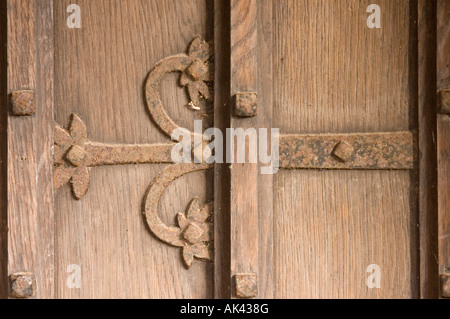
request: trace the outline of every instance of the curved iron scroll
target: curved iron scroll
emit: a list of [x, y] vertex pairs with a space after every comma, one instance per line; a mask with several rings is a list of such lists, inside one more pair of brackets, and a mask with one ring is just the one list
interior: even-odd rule
[[[78, 115], [73, 114], [68, 130], [57, 124], [55, 128], [54, 179], [54, 186], [58, 189], [70, 182], [75, 199], [82, 199], [88, 191], [90, 177], [89, 172], [92, 167], [107, 165], [114, 165], [148, 163], [173, 163], [171, 156], [171, 150], [175, 144], [171, 142], [166, 144], [124, 145], [96, 143], [89, 140], [87, 127]], [[160, 173], [152, 183], [144, 199], [144, 218], [151, 232], [160, 240], [173, 246], [182, 248], [182, 254], [185, 265], [189, 268], [193, 264], [194, 258], [205, 260], [212, 260], [212, 254], [210, 249], [212, 238], [212, 225], [213, 203], [209, 203], [201, 207], [196, 197], [189, 204], [185, 212], [177, 215], [178, 227], [167, 226], [159, 217], [158, 210], [158, 204], [161, 196], [166, 188], [178, 178], [186, 174], [211, 168], [209, 164], [175, 164], [168, 167]], [[191, 101], [190, 105], [193, 110], [200, 110], [198, 104], [201, 98], [209, 100], [212, 96], [206, 82], [211, 82], [213, 78], [213, 67], [210, 61], [212, 57], [212, 46], [197, 36], [191, 43], [186, 54], [181, 54], [166, 58], [155, 65], [148, 75], [145, 86], [145, 94], [148, 109], [154, 122], [167, 136], [171, 137], [174, 130], [179, 127], [169, 116], [166, 112], [160, 98], [160, 87], [162, 79], [170, 73], [181, 72], [180, 85], [186, 88]]]
[[205, 164], [181, 164], [170, 166], [161, 172], [161, 173], [153, 182], [148, 191], [144, 201], [145, 207], [144, 215], [148, 225], [153, 234], [161, 240], [175, 247], [182, 247], [183, 259], [187, 268], [191, 266], [195, 257], [199, 259], [211, 260], [211, 252], [209, 248], [209, 244], [212, 239], [212, 224], [210, 221], [213, 211], [213, 202], [209, 203], [202, 207], [199, 206], [198, 198], [194, 198], [188, 206], [185, 213], [178, 213], [177, 218], [179, 227], [169, 227], [161, 220], [158, 214], [158, 204], [161, 196], [166, 188], [176, 179], [186, 174], [210, 168], [212, 166]]
[[188, 50], [188, 54], [182, 54], [166, 58], [156, 64], [149, 74], [146, 83], [145, 92], [148, 109], [155, 123], [171, 138], [173, 131], [179, 127], [168, 115], [165, 110], [160, 98], [160, 87], [162, 79], [169, 73], [177, 72], [181, 72], [180, 81], [181, 86], [186, 87], [191, 100], [190, 106], [195, 110], [199, 110], [197, 106], [201, 97], [210, 100], [212, 95], [209, 88], [205, 82], [209, 82], [213, 81], [213, 69], [212, 65], [209, 61], [212, 55], [212, 46], [204, 41], [200, 37], [196, 37], [191, 43]]

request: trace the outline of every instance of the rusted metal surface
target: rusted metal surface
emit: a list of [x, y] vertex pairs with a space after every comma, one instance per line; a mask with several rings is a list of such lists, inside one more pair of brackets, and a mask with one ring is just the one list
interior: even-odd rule
[[441, 294], [443, 298], [450, 298], [450, 272], [443, 274], [440, 276], [441, 282]]
[[68, 153], [67, 152], [66, 158], [70, 163], [77, 167], [81, 166], [83, 163], [87, 155], [87, 152], [82, 147], [78, 145], [73, 145], [75, 146], [72, 146]]
[[158, 204], [161, 196], [165, 190], [173, 181], [186, 174], [211, 168], [211, 165], [203, 164], [180, 164], [170, 166], [160, 173], [160, 174], [153, 182], [149, 188], [146, 196], [144, 200], [144, 213], [145, 219], [152, 233], [160, 240], [173, 246], [182, 248], [182, 254], [184, 262], [187, 268], [191, 266], [195, 258], [199, 259], [208, 260], [212, 260], [212, 254], [210, 248], [210, 243], [212, 239], [212, 224], [210, 220], [213, 213], [213, 203], [209, 203], [201, 208], [197, 198], [194, 198], [188, 206], [185, 213], [180, 213], [177, 215], [178, 227], [167, 226], [160, 218], [158, 212]]
[[235, 277], [235, 293], [237, 298], [242, 299], [248, 299], [255, 298], [258, 296], [257, 281], [257, 274], [251, 273], [249, 274], [236, 274]]
[[447, 90], [441, 90], [440, 93], [440, 103], [441, 113], [444, 114], [450, 115], [450, 89], [445, 89]]
[[33, 115], [36, 111], [35, 92], [32, 90], [19, 90], [21, 91], [16, 91], [11, 94], [11, 99], [12, 113], [17, 116], [28, 116]]
[[91, 167], [110, 165], [138, 164], [151, 163], [155, 164], [162, 163], [172, 163], [171, 154], [172, 149], [175, 144], [171, 143], [167, 144], [152, 144], [118, 145], [89, 142], [85, 144], [85, 148], [87, 155], [85, 162], [86, 166]]
[[209, 69], [207, 65], [202, 61], [197, 58], [190, 65], [186, 70], [185, 73], [190, 76], [191, 80], [195, 81], [204, 80], [208, 79], [209, 71]]
[[9, 276], [10, 288], [10, 293], [11, 297], [16, 298], [30, 298], [34, 296], [36, 291], [36, 285], [35, 276], [31, 273], [16, 273]]
[[[89, 186], [89, 172], [88, 168], [79, 157], [84, 150], [84, 143], [86, 143], [88, 138], [87, 128], [81, 119], [74, 113], [71, 118], [71, 122], [68, 130], [63, 129], [61, 126], [57, 125], [54, 132], [55, 145], [54, 152], [54, 162], [55, 166], [54, 173], [54, 186], [58, 189], [70, 181], [72, 185], [72, 190], [75, 198], [80, 199], [86, 194]], [[77, 165], [73, 165], [74, 161]]]
[[257, 93], [249, 92], [245, 93], [239, 93], [234, 96], [235, 111], [235, 115], [239, 117], [252, 117], [257, 115], [257, 110], [258, 98]]
[[390, 169], [406, 170], [414, 169], [416, 165], [416, 135], [412, 132], [395, 132], [391, 133], [377, 133], [343, 134], [305, 135], [281, 135], [279, 157], [280, 167], [286, 169], [371, 169], [377, 170]]
[[209, 100], [213, 98], [207, 83], [213, 81], [213, 64], [209, 63], [213, 53], [212, 45], [207, 43], [197, 36], [190, 44], [187, 54], [181, 54], [169, 57], [162, 60], [151, 70], [146, 81], [145, 92], [148, 109], [155, 123], [171, 138], [173, 131], [179, 127], [168, 115], [165, 110], [160, 97], [160, 87], [162, 79], [169, 74], [175, 72], [180, 72], [181, 74], [179, 82], [181, 86], [186, 87], [191, 101], [190, 105], [195, 110], [199, 110], [198, 105], [201, 98]]
[[334, 149], [332, 154], [344, 162], [346, 162], [350, 160], [355, 151], [354, 147], [349, 144], [350, 143], [344, 142], [340, 142]]
[[88, 134], [86, 126], [78, 115], [73, 113], [68, 131], [59, 125], [55, 126], [55, 150], [54, 161], [55, 165], [54, 176], [54, 186], [58, 189], [71, 181], [74, 196], [78, 199], [82, 199], [87, 192], [89, 185], [89, 168], [98, 166], [149, 163], [173, 163], [171, 157], [171, 153], [174, 143], [165, 144], [121, 145], [105, 144], [92, 142], [88, 140]]

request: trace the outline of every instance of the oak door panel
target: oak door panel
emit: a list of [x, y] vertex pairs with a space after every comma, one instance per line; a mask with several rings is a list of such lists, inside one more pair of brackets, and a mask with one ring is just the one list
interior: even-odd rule
[[[1, 227], [10, 229], [8, 243], [5, 230], [0, 238], [1, 255], [8, 255], [8, 264], [2, 263], [0, 273], [34, 270], [38, 284], [37, 298], [195, 298], [234, 297], [233, 274], [248, 271], [258, 273], [259, 298], [411, 298], [434, 295], [438, 278], [433, 259], [437, 253], [437, 213], [434, 217], [433, 170], [433, 111], [425, 110], [434, 98], [433, 43], [434, 7], [424, 0], [377, 0], [381, 10], [381, 29], [371, 29], [366, 26], [368, 0], [243, 0], [242, 11], [232, 2], [217, 0], [79, 0], [83, 27], [74, 30], [67, 27], [69, 0], [30, 1], [21, 12], [19, 3], [0, 1], [0, 9], [6, 10], [11, 20], [19, 19], [16, 32], [22, 28], [34, 39], [14, 38], [0, 60], [9, 60], [7, 91], [35, 85], [39, 97], [38, 105], [47, 109], [33, 118], [0, 117], [9, 129], [0, 131], [11, 143], [1, 156], [8, 159], [8, 174], [4, 166], [0, 172], [10, 181], [23, 175], [8, 192], [10, 204], [6, 205], [6, 189], [2, 183], [0, 206], [7, 208]], [[168, 143], [168, 139], [152, 120], [145, 104], [144, 85], [148, 73], [161, 58], [184, 52], [189, 42], [198, 34], [208, 41], [215, 33], [216, 81], [215, 127], [244, 126], [279, 128], [281, 134], [299, 134], [416, 131], [421, 122], [421, 185], [418, 170], [361, 170], [343, 171], [321, 170], [281, 170], [274, 176], [253, 174], [244, 190], [240, 192], [242, 173], [229, 178], [228, 165], [216, 166], [215, 185], [210, 172], [197, 172], [182, 177], [167, 188], [159, 203], [160, 217], [168, 225], [176, 225], [176, 213], [183, 212], [192, 198], [198, 196], [201, 203], [211, 202], [217, 194], [215, 218], [215, 263], [196, 261], [188, 271], [183, 264], [180, 249], [166, 245], [151, 234], [142, 215], [144, 197], [151, 182], [168, 165], [152, 164], [99, 167], [91, 170], [89, 191], [82, 200], [75, 200], [68, 185], [51, 194], [51, 156], [53, 112], [57, 123], [67, 127], [71, 113], [77, 113], [86, 124], [90, 140], [107, 143], [136, 144]], [[200, 103], [201, 112], [192, 112], [185, 90], [178, 86], [179, 74], [171, 74], [163, 81], [161, 89], [164, 107], [175, 123], [192, 130], [195, 118], [206, 121], [205, 113], [212, 116], [212, 103]], [[245, 122], [232, 116], [230, 99], [236, 90], [258, 90], [258, 116]], [[235, 33], [242, 13], [250, 12], [251, 50], [247, 52]], [[440, 272], [445, 271], [445, 188], [440, 188]], [[447, 135], [445, 115], [440, 115], [438, 140], [441, 152], [439, 186], [445, 186], [445, 139]], [[381, 288], [371, 289], [367, 286], [368, 266], [374, 264], [381, 269]], [[251, 88], [235, 81], [246, 59], [251, 60]], [[71, 265], [80, 266], [81, 288], [70, 287]], [[438, 57], [439, 89], [445, 87], [444, 57]], [[243, 194], [250, 190], [256, 196], [243, 196], [232, 202], [233, 192]], [[235, 241], [237, 231], [248, 231], [244, 241]], [[52, 4], [55, 20], [37, 18], [50, 16]], [[418, 52], [426, 51], [426, 59], [418, 60]], [[252, 225], [235, 221], [245, 221], [250, 212]], [[248, 200], [253, 205], [251, 210], [243, 209]], [[423, 91], [418, 98], [418, 85], [427, 87]], [[14, 193], [18, 189], [24, 190], [21, 198]], [[21, 143], [30, 131], [28, 144]], [[2, 292], [8, 283], [1, 280]], [[418, 71], [426, 75], [418, 80]], [[445, 35], [441, 26], [440, 39]], [[2, 33], [15, 34], [10, 29]]]
[[[85, 121], [91, 140], [108, 143], [140, 144], [167, 143], [168, 139], [153, 123], [146, 108], [143, 91], [147, 74], [159, 60], [168, 56], [185, 52], [190, 41], [198, 34], [207, 39], [211, 37], [212, 23], [207, 11], [212, 10], [209, 2], [203, 0], [169, 1], [130, 0], [124, 1], [115, 0], [77, 1], [82, 11], [82, 29], [68, 29], [66, 8], [72, 1], [55, 1], [55, 115], [57, 124], [67, 125], [71, 113], [76, 113]], [[162, 243], [151, 235], [142, 215], [142, 201], [151, 182], [166, 165], [145, 164], [95, 168], [91, 170], [90, 186], [87, 195], [80, 201], [74, 200], [68, 185], [58, 190], [55, 195], [56, 235], [55, 257], [57, 297], [62, 298], [206, 298], [212, 296], [212, 264], [198, 261], [188, 271], [183, 265], [180, 250]], [[179, 179], [165, 191], [160, 203], [161, 217], [168, 225], [174, 225], [176, 213], [183, 212], [191, 199], [198, 195], [201, 203], [212, 199], [212, 193], [206, 191], [209, 179], [202, 173], [194, 173]], [[178, 78], [175, 74], [168, 77], [162, 85], [163, 102], [169, 115], [182, 126], [192, 129], [194, 119], [200, 117], [185, 106], [189, 103], [184, 89], [178, 87]], [[69, 274], [66, 269], [70, 265], [79, 265], [81, 269], [81, 289], [70, 289], [66, 284]]]
[[[335, 133], [384, 132], [416, 129], [417, 116], [415, 75], [416, 52], [414, 19], [415, 1], [376, 1], [381, 8], [382, 29], [369, 29], [366, 24], [368, 1], [299, 1], [283, 0], [274, 2], [274, 48], [273, 52], [274, 78], [274, 127], [279, 127], [281, 133]], [[415, 190], [417, 181], [415, 173], [408, 171], [304, 171], [281, 171], [274, 178], [274, 228], [275, 298], [409, 298], [418, 296], [417, 197]], [[366, 286], [367, 268], [371, 263], [381, 267], [381, 289], [370, 289]]]

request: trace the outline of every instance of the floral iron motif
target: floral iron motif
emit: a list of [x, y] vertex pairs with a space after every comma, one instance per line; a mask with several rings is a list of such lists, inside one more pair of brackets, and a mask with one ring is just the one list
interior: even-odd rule
[[205, 82], [213, 82], [213, 65], [209, 62], [212, 56], [212, 45], [207, 43], [197, 36], [191, 43], [188, 50], [188, 54], [182, 54], [169, 57], [164, 59], [157, 63], [148, 76], [145, 87], [145, 92], [148, 109], [154, 121], [158, 126], [167, 136], [171, 137], [174, 130], [180, 127], [165, 112], [160, 96], [160, 87], [162, 79], [169, 73], [177, 72], [181, 72], [180, 85], [186, 87], [191, 100], [190, 104], [194, 109], [198, 108], [199, 99], [203, 98], [210, 100], [212, 97], [209, 87]]
[[[201, 207], [197, 198], [193, 199], [188, 206], [186, 212], [177, 214], [178, 227], [171, 227], [162, 222], [158, 214], [158, 204], [161, 196], [166, 188], [178, 178], [189, 173], [210, 169], [212, 165], [202, 164], [174, 164], [171, 158], [171, 151], [176, 143], [131, 145], [107, 144], [89, 141], [87, 127], [78, 115], [73, 114], [68, 130], [57, 124], [55, 128], [54, 175], [54, 187], [58, 189], [70, 182], [74, 196], [79, 200], [85, 196], [89, 188], [90, 168], [99, 166], [147, 163], [169, 163], [173, 164], [161, 172], [151, 185], [145, 197], [143, 214], [151, 232], [160, 240], [173, 246], [182, 248], [182, 256], [187, 269], [193, 264], [194, 258], [205, 260], [213, 260], [211, 251], [213, 203], [209, 203]], [[180, 85], [186, 88], [191, 101], [190, 105], [193, 110], [199, 110], [198, 105], [201, 98], [210, 100], [212, 95], [206, 82], [213, 82], [213, 66], [210, 62], [212, 55], [212, 46], [197, 36], [191, 43], [186, 54], [181, 54], [166, 58], [155, 65], [148, 75], [145, 87], [145, 92], [148, 109], [155, 123], [170, 137], [173, 131], [179, 127], [166, 113], [160, 98], [160, 85], [163, 78], [170, 73], [181, 72]]]
[[158, 205], [159, 199], [166, 188], [176, 179], [186, 174], [210, 168], [212, 166], [205, 164], [181, 164], [179, 165], [172, 165], [162, 171], [149, 188], [144, 202], [145, 208], [144, 214], [148, 225], [153, 234], [161, 240], [175, 247], [182, 247], [182, 253], [184, 262], [187, 267], [191, 266], [195, 257], [199, 259], [212, 260], [211, 253], [208, 245], [212, 239], [212, 224], [210, 221], [213, 211], [213, 203], [208, 203], [204, 207], [200, 207], [197, 197], [193, 199], [187, 208], [186, 213], [178, 213], [177, 218], [179, 227], [170, 227], [163, 223], [159, 217], [158, 212]]

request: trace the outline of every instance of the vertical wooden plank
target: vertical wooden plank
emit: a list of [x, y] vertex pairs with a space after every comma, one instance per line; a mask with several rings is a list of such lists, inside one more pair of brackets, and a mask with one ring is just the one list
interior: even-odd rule
[[[218, 299], [224, 299], [229, 298], [231, 294], [230, 287], [230, 229], [229, 211], [230, 207], [230, 173], [224, 160], [224, 164], [216, 164], [214, 178], [214, 256], [214, 297]], [[215, 18], [214, 27], [215, 60], [214, 119], [214, 126], [225, 132], [230, 122], [230, 114], [228, 111], [230, 107], [230, 49], [230, 1], [214, 0], [214, 7]]]
[[[53, 102], [52, 90], [53, 78], [52, 50], [53, 36], [52, 1], [13, 0], [8, 2], [8, 93], [24, 89], [35, 90], [37, 111], [32, 117], [18, 117], [10, 115], [8, 119], [8, 251], [8, 274], [20, 272], [32, 272], [37, 281], [36, 298], [54, 298], [53, 240], [54, 228], [52, 190]], [[35, 19], [36, 14], [40, 19]]]
[[445, 0], [438, 0], [437, 3], [437, 61], [436, 59], [437, 67], [437, 82], [438, 90], [450, 89], [450, 2]]
[[[439, 273], [442, 274], [446, 272], [450, 272], [450, 141], [450, 114], [439, 114], [437, 120], [437, 144], [438, 178], [438, 220], [439, 262]], [[450, 90], [450, 26], [449, 22], [450, 18], [450, 2], [446, 0], [438, 0], [437, 5], [437, 90]]]
[[[85, 121], [91, 140], [110, 143], [139, 144], [167, 143], [170, 139], [163, 134], [148, 115], [142, 89], [149, 71], [163, 58], [185, 52], [189, 43], [198, 34], [207, 41], [212, 40], [212, 2], [208, 0], [94, 0], [77, 0], [82, 16], [82, 29], [67, 29], [67, 8], [73, 0], [55, 1], [55, 115], [57, 123], [66, 126], [71, 113], [75, 112]], [[142, 203], [149, 186], [157, 175], [165, 168], [165, 164], [142, 164], [91, 168], [89, 191], [81, 201], [74, 200], [69, 185], [55, 191], [56, 231], [55, 257], [57, 298], [172, 298], [199, 299], [213, 297], [213, 263], [196, 260], [188, 270], [184, 265], [179, 249], [161, 242], [150, 233], [142, 214]], [[175, 214], [185, 211], [189, 202], [197, 196], [201, 205], [213, 201], [211, 174], [199, 172], [186, 175], [171, 184], [164, 193], [159, 203], [161, 219], [167, 224], [176, 226]], [[194, 120], [205, 120], [204, 114], [212, 114], [212, 104], [200, 102], [201, 111], [195, 112], [187, 106], [189, 102], [185, 88], [179, 86], [179, 72], [167, 76], [161, 85], [161, 98], [166, 111], [181, 126], [192, 130]], [[81, 288], [68, 287], [66, 283], [71, 273], [66, 271], [70, 265], [78, 265], [81, 271]]]
[[[382, 29], [371, 29], [366, 26], [368, 1], [351, 1], [278, 0], [273, 2], [274, 28], [273, 44], [274, 86], [273, 121], [282, 133], [333, 133], [386, 132], [400, 130], [415, 130], [417, 126], [417, 86], [414, 79], [417, 72], [416, 35], [413, 24], [417, 3], [413, 1], [376, 1], [382, 11]], [[416, 182], [409, 171], [358, 171], [282, 170], [274, 178], [275, 298], [414, 298], [418, 296], [417, 212]], [[373, 264], [379, 265], [381, 272], [381, 289], [369, 288], [366, 283], [370, 273], [366, 270]]]
[[419, 177], [420, 184], [419, 191], [419, 221], [420, 233], [419, 237], [420, 253], [420, 298], [436, 298], [438, 294], [438, 273], [437, 252], [438, 246], [436, 232], [437, 226], [437, 194], [435, 190], [437, 186], [436, 131], [436, 26], [436, 1], [418, 0], [418, 54], [419, 58], [418, 73], [419, 99], [418, 107], [419, 119], [419, 150], [422, 155], [419, 164], [420, 168]]
[[0, 299], [6, 299], [8, 294], [7, 279], [7, 253], [8, 249], [7, 244], [7, 156], [8, 152], [7, 147], [7, 115], [8, 111], [7, 86], [7, 50], [6, 46], [7, 36], [7, 0], [0, 0]]
[[438, 133], [437, 137], [438, 155], [438, 210], [439, 214], [438, 219], [439, 261], [439, 273], [442, 274], [450, 272], [450, 192], [450, 142], [450, 117], [446, 115], [439, 115], [438, 122]]
[[231, 31], [231, 95], [241, 92], [247, 92], [257, 90], [257, 39], [257, 4], [256, 0], [231, 0]]
[[[34, 148], [32, 134], [35, 128], [35, 117], [12, 117], [9, 112], [8, 121], [8, 225], [9, 230], [8, 239], [8, 275], [17, 272], [34, 272], [40, 267], [34, 255], [37, 251], [36, 225], [37, 205], [36, 165], [34, 155]], [[14, 91], [24, 89], [35, 89], [34, 54], [34, 1], [26, 0], [17, 1], [12, 0], [8, 2], [8, 92], [10, 94]]]
[[[259, 107], [257, 119], [259, 128], [267, 128], [270, 134], [273, 127], [272, 123], [273, 115], [273, 103], [274, 99], [273, 92], [273, 27], [272, 23], [273, 17], [273, 0], [259, 0], [257, 9], [258, 11], [258, 53], [259, 57], [258, 66], [258, 81]], [[273, 184], [274, 175], [264, 175], [260, 174], [258, 179], [259, 219], [259, 297], [263, 299], [270, 299], [274, 297], [274, 258], [273, 251], [274, 247], [273, 206], [274, 193]], [[270, 145], [270, 136], [267, 141]]]
[[36, 128], [34, 144], [35, 150], [34, 154], [37, 165], [36, 169], [37, 199], [37, 219], [36, 224], [39, 241], [37, 245], [38, 250], [39, 268], [36, 272], [39, 283], [37, 288], [39, 298], [55, 298], [55, 285], [54, 252], [55, 238], [55, 225], [53, 195], [53, 148], [54, 106], [53, 102], [54, 54], [53, 0], [35, 0], [35, 15], [40, 18], [35, 20], [35, 35], [36, 51], [35, 55], [36, 75], [36, 102], [38, 110], [36, 114]]
[[[244, 164], [233, 163], [230, 167], [231, 193], [230, 223], [231, 235], [231, 273], [233, 277], [238, 273], [258, 274], [258, 241], [259, 237], [258, 200], [258, 164], [250, 164], [247, 160]], [[258, 54], [257, 43], [257, 0], [231, 0], [230, 18], [231, 42], [231, 75], [230, 92], [232, 97], [241, 92], [254, 92], [258, 89], [257, 80], [257, 58]], [[230, 128], [243, 128], [244, 130], [257, 127], [257, 118], [238, 118], [231, 116]], [[232, 288], [235, 280], [232, 278]]]

